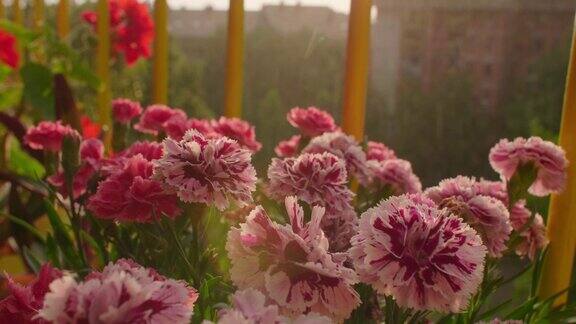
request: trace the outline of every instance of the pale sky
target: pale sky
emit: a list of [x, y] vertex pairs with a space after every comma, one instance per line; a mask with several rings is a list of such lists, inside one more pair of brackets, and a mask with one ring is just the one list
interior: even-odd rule
[[[283, 3], [292, 5], [300, 2], [303, 5], [318, 5], [327, 6], [341, 12], [348, 12], [349, 10], [350, 0], [244, 0], [246, 10], [258, 10], [264, 4], [276, 4]], [[195, 9], [204, 9], [208, 4], [218, 9], [227, 9], [229, 0], [168, 0], [169, 5], [174, 8], [185, 7]]]

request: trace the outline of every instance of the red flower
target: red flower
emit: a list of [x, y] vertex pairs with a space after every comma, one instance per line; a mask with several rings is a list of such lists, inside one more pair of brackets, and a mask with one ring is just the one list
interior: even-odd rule
[[17, 44], [16, 39], [13, 35], [6, 32], [0, 29], [0, 62], [1, 62], [13, 68], [17, 68], [19, 63], [20, 58], [17, 49]]
[[[140, 3], [136, 0], [110, 0], [109, 4], [110, 20], [110, 24], [112, 36], [112, 47], [116, 53], [122, 53], [127, 64], [130, 65], [136, 62], [141, 57], [148, 58], [152, 55], [151, 46], [154, 36], [154, 23], [150, 15], [148, 8], [145, 3]], [[87, 11], [82, 14], [82, 18], [88, 23], [96, 27], [98, 17], [96, 12], [91, 11]]]
[[234, 140], [238, 142], [242, 146], [254, 152], [260, 151], [262, 144], [256, 140], [255, 128], [247, 122], [238, 118], [233, 118], [221, 117], [217, 120], [213, 120], [211, 124], [212, 128], [216, 133]]
[[100, 136], [101, 130], [101, 126], [97, 123], [92, 121], [88, 116], [84, 115], [81, 118], [81, 122], [82, 134], [83, 138], [88, 139], [93, 138], [97, 138]]
[[289, 139], [281, 141], [277, 145], [274, 150], [278, 157], [292, 157], [298, 153], [301, 139], [301, 135], [294, 135]]
[[103, 219], [110, 219], [119, 221], [152, 222], [154, 215], [160, 216], [165, 215], [172, 218], [179, 213], [176, 196], [163, 190], [162, 183], [152, 178], [153, 164], [139, 154], [124, 161], [123, 168], [99, 183], [96, 194], [91, 197], [88, 204], [88, 208], [97, 217]]
[[126, 124], [130, 122], [134, 118], [138, 116], [142, 113], [142, 109], [141, 105], [137, 102], [132, 101], [127, 99], [120, 98], [112, 101], [112, 108], [113, 116], [115, 121], [122, 124]]
[[42, 121], [37, 125], [29, 128], [24, 138], [24, 142], [33, 149], [38, 150], [46, 150], [54, 152], [59, 152], [61, 149], [64, 137], [69, 136], [80, 138], [80, 134], [69, 126], [67, 125], [63, 125], [60, 120], [55, 122], [49, 121]]
[[22, 323], [43, 324], [48, 322], [42, 319], [36, 318], [37, 312], [43, 305], [45, 295], [49, 292], [49, 285], [55, 280], [59, 278], [63, 275], [61, 271], [53, 267], [49, 264], [44, 264], [41, 268], [35, 280], [29, 285], [24, 286], [17, 283], [10, 277], [8, 277], [8, 296], [0, 301], [0, 323]]

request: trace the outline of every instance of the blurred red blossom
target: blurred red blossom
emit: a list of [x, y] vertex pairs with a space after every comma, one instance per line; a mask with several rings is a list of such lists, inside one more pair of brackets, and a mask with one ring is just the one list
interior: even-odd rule
[[101, 132], [101, 128], [100, 124], [97, 123], [92, 121], [88, 116], [85, 115], [81, 117], [81, 122], [82, 134], [83, 138], [88, 139], [93, 138], [97, 138], [100, 136]]
[[[116, 53], [122, 53], [127, 64], [130, 65], [134, 64], [140, 57], [147, 58], [151, 57], [152, 51], [151, 47], [154, 36], [154, 23], [146, 3], [141, 3], [136, 0], [110, 0], [109, 4], [110, 22], [112, 42], [112, 47]], [[82, 13], [82, 18], [96, 29], [98, 17], [97, 13], [93, 11], [86, 11]]]
[[0, 62], [1, 62], [13, 68], [17, 68], [20, 60], [20, 56], [17, 50], [17, 41], [15, 37], [11, 34], [5, 31], [0, 29]]

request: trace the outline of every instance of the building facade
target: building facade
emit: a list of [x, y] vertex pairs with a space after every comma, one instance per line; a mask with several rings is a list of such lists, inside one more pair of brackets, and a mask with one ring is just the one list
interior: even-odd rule
[[386, 105], [389, 110], [395, 109], [399, 84], [406, 79], [416, 80], [425, 93], [452, 73], [463, 73], [471, 79], [474, 99], [481, 108], [496, 109], [503, 99], [512, 78], [527, 75], [529, 67], [549, 51], [565, 45], [569, 42], [574, 19], [576, 2], [569, 0], [377, 0], [378, 15], [373, 28], [372, 75], [373, 86], [387, 93]]

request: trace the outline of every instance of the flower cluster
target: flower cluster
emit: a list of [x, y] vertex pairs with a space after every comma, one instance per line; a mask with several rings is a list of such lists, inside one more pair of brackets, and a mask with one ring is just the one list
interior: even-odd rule
[[[154, 38], [154, 23], [148, 9], [147, 5], [136, 0], [109, 0], [109, 8], [112, 48], [118, 53], [122, 53], [127, 64], [132, 66], [140, 57], [148, 58], [152, 55], [152, 50], [151, 46]], [[96, 29], [98, 18], [96, 11], [86, 11], [82, 14], [82, 18]]]
[[[109, 150], [101, 141], [99, 132], [90, 138], [59, 122], [44, 121], [28, 129], [23, 140], [27, 149], [44, 150], [38, 159], [46, 159], [47, 181], [58, 194], [55, 199], [71, 226], [59, 226], [56, 208], [48, 214], [54, 230], [45, 243], [46, 258], [83, 276], [45, 266], [31, 285], [23, 286], [8, 279], [8, 296], [0, 302], [0, 322], [49, 323], [185, 323], [209, 320], [222, 324], [241, 323], [321, 324], [368, 320], [376, 322], [427, 322], [443, 317], [452, 322], [464, 319], [475, 322], [479, 311], [486, 308], [487, 292], [505, 280], [497, 269], [503, 256], [515, 254], [532, 262], [540, 262], [539, 251], [548, 244], [543, 217], [536, 211], [528, 194], [543, 195], [561, 190], [566, 180], [567, 162], [560, 148], [539, 138], [502, 140], [490, 151], [490, 163], [501, 176], [500, 182], [456, 175], [424, 190], [409, 161], [399, 158], [393, 150], [379, 142], [360, 143], [339, 129], [331, 115], [314, 107], [292, 109], [286, 118], [300, 133], [275, 146], [276, 155], [267, 167], [267, 179], [259, 181], [251, 158], [261, 147], [252, 124], [236, 118], [192, 119], [183, 110], [155, 104], [142, 109], [141, 104], [124, 98], [112, 101], [114, 139]], [[549, 314], [530, 301], [533, 314]], [[54, 190], [37, 190], [52, 200]], [[141, 267], [127, 256], [158, 269]], [[200, 295], [187, 282], [200, 288]], [[226, 288], [236, 286], [235, 293]]]

